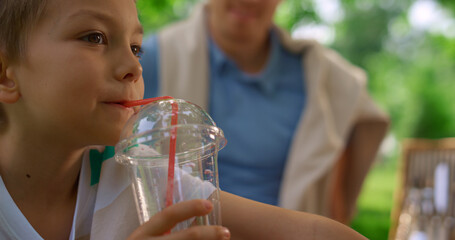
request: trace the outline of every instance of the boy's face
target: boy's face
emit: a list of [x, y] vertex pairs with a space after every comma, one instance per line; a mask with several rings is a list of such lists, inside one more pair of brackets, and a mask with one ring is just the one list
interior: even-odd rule
[[219, 27], [224, 36], [230, 38], [246, 38], [260, 34], [264, 34], [271, 26], [274, 14], [277, 6], [281, 0], [210, 0], [210, 5], [211, 19], [216, 18], [219, 25], [214, 27]]
[[74, 145], [104, 144], [109, 145], [115, 144], [126, 121], [133, 113], [132, 109], [123, 107], [120, 103], [124, 101], [142, 99], [144, 89], [141, 68], [138, 57], [143, 36], [142, 29], [138, 20], [135, 3], [131, 0], [50, 0], [44, 17], [31, 32], [26, 49], [26, 56], [13, 66], [13, 72], [16, 77], [21, 96], [18, 102], [23, 126], [33, 133], [37, 131], [54, 140], [64, 139]]

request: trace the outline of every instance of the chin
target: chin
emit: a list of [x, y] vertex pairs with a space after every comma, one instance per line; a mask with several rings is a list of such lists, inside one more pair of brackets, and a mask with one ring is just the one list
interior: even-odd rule
[[246, 41], [252, 39], [254, 36], [254, 30], [253, 30], [249, 28], [239, 28], [235, 29], [231, 29], [227, 34], [231, 39], [233, 39], [241, 41]]

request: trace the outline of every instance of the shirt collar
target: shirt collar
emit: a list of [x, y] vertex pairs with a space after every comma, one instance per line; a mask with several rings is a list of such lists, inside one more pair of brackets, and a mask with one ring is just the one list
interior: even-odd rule
[[211, 55], [213, 67], [216, 70], [214, 71], [222, 74], [225, 68], [229, 65], [235, 65], [233, 61], [232, 61], [227, 57], [213, 40], [210, 36], [209, 39], [209, 51]]
[[271, 94], [275, 93], [278, 82], [280, 75], [279, 69], [281, 64], [285, 64], [279, 61], [282, 50], [279, 38], [277, 33], [273, 30], [271, 30], [269, 35], [270, 39], [270, 51], [269, 58], [264, 68], [260, 73], [256, 74], [248, 74], [241, 71], [231, 59], [227, 56], [222, 51], [216, 44], [210, 36], [209, 39], [209, 48], [212, 60], [213, 67], [218, 74], [223, 75], [224, 71], [231, 70], [237, 71], [240, 73], [238, 79], [240, 81], [257, 84], [261, 91], [267, 94]]

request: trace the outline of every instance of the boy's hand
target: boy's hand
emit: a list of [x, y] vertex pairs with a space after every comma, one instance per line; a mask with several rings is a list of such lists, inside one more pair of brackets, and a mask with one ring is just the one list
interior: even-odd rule
[[221, 226], [194, 226], [178, 232], [166, 235], [163, 235], [169, 231], [178, 223], [196, 216], [202, 216], [207, 214], [212, 210], [213, 206], [210, 201], [204, 200], [190, 200], [173, 205], [154, 215], [150, 220], [139, 227], [131, 234], [128, 240], [138, 240], [142, 239], [157, 240], [189, 239], [192, 240], [226, 240], [230, 239], [230, 234], [229, 230]]

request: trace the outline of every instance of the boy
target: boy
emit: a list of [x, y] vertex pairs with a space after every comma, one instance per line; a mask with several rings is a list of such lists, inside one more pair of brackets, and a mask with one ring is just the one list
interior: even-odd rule
[[196, 216], [205, 215], [213, 208], [206, 200], [194, 200], [174, 205], [157, 214], [148, 222], [139, 227], [130, 187], [118, 188], [111, 186], [122, 186], [122, 169], [109, 156], [109, 151], [95, 145], [113, 145], [118, 141], [121, 129], [134, 111], [121, 104], [127, 101], [141, 99], [143, 94], [142, 70], [139, 60], [141, 51], [142, 31], [133, 0], [0, 0], [0, 111], [0, 239], [116, 239], [191, 239], [229, 239], [232, 233], [232, 239], [299, 239], [303, 236], [321, 239], [364, 239], [360, 235], [339, 223], [320, 217], [277, 208], [244, 199], [225, 193], [221, 194], [223, 223], [227, 228], [220, 226], [197, 226], [167, 235], [162, 235], [178, 222]]

